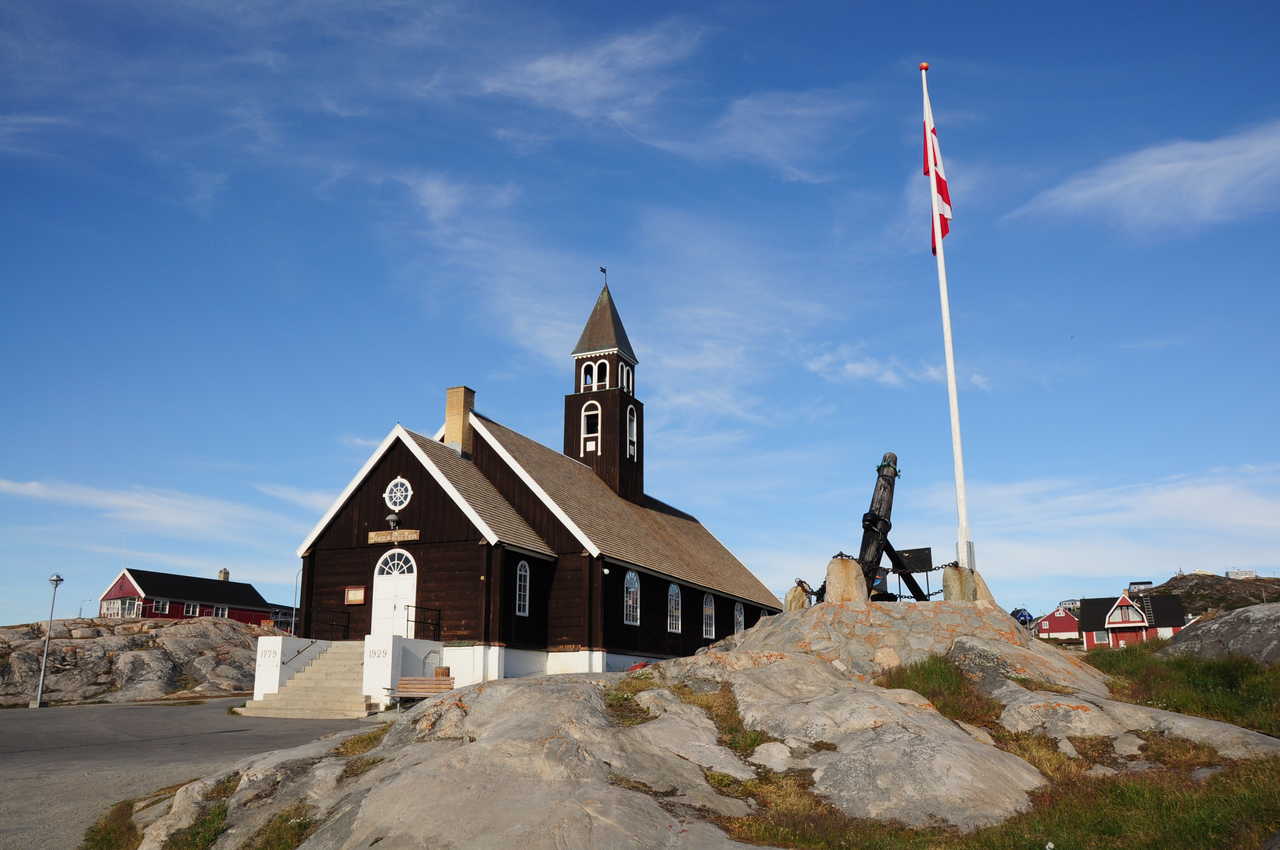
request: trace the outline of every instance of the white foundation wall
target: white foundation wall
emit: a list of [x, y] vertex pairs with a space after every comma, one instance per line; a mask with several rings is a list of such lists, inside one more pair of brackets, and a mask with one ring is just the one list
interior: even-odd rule
[[267, 694], [276, 693], [295, 675], [311, 663], [316, 657], [329, 648], [331, 642], [286, 636], [268, 636], [258, 638], [256, 653], [254, 700], [261, 700]]
[[534, 675], [542, 675], [548, 672], [548, 656], [556, 654], [537, 650], [526, 650], [505, 648], [503, 666], [504, 678], [517, 678]]
[[402, 677], [431, 677], [435, 667], [445, 664], [443, 644], [437, 641], [418, 640], [387, 634], [365, 636], [364, 643], [362, 692], [383, 709], [390, 705], [386, 689], [394, 687], [395, 682]]
[[600, 651], [582, 650], [580, 651], [552, 652], [544, 652], [545, 664], [544, 671], [548, 674], [593, 672], [603, 672], [605, 668], [605, 653]]

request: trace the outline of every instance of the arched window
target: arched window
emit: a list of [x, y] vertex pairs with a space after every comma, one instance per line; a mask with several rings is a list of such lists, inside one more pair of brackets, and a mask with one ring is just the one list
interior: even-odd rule
[[376, 565], [375, 575], [391, 575], [412, 574], [416, 572], [416, 565], [411, 555], [403, 549], [392, 549], [383, 555]]
[[715, 639], [715, 600], [711, 593], [705, 593], [703, 601], [702, 628], [704, 638], [709, 639]]
[[741, 602], [735, 602], [734, 609], [734, 634], [739, 633], [745, 630], [745, 616], [744, 607]]
[[636, 459], [638, 454], [638, 443], [637, 436], [638, 432], [637, 423], [637, 413], [634, 405], [629, 405], [627, 412], [627, 458]]
[[517, 616], [527, 617], [529, 613], [530, 572], [529, 565], [526, 561], [522, 561], [517, 565], [515, 596], [515, 612]]
[[581, 416], [580, 458], [590, 452], [601, 454], [602, 450], [600, 435], [601, 408], [599, 403], [595, 401], [590, 401], [583, 406]]
[[668, 614], [667, 631], [673, 633], [681, 633], [681, 594], [679, 586], [673, 583], [669, 585], [668, 596]]
[[607, 360], [600, 360], [597, 365], [596, 372], [596, 389], [603, 390], [609, 388], [609, 365]]
[[594, 389], [594, 365], [590, 362], [586, 362], [582, 368], [582, 391], [587, 392]]
[[630, 570], [625, 574], [624, 583], [624, 624], [638, 626], [640, 622], [640, 591], [638, 575], [635, 571]]

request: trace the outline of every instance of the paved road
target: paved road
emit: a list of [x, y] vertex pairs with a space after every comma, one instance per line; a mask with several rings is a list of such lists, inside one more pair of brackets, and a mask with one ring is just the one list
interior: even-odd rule
[[0, 710], [0, 850], [75, 850], [86, 828], [112, 803], [216, 771], [247, 755], [305, 743], [328, 733], [360, 726], [360, 720], [297, 720], [227, 715], [228, 706], [243, 703], [243, 699], [220, 699], [197, 705], [106, 705]]

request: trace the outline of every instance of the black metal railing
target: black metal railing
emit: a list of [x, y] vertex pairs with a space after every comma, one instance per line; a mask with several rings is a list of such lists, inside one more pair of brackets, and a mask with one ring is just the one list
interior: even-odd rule
[[312, 633], [316, 639], [335, 640], [350, 640], [350, 612], [337, 609], [316, 609], [314, 619], [312, 623]]
[[406, 606], [406, 614], [410, 635], [413, 639], [439, 641], [441, 632], [441, 609], [410, 605]]

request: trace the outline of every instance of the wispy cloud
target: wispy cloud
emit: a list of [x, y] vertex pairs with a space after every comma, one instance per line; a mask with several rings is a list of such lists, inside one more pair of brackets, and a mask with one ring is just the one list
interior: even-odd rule
[[1145, 232], [1168, 231], [1183, 232], [1280, 208], [1280, 120], [1207, 141], [1176, 141], [1156, 145], [1106, 161], [1038, 195], [1009, 215], [1013, 218], [1029, 215], [1101, 215], [1131, 230]]
[[[807, 369], [825, 380], [837, 383], [852, 383], [868, 381], [891, 387], [903, 387], [912, 383], [929, 383], [940, 382], [945, 379], [945, 373], [940, 365], [921, 362], [913, 366], [906, 364], [895, 357], [883, 358], [867, 355], [861, 347], [842, 344], [830, 351], [809, 359], [805, 365]], [[990, 387], [983, 376], [977, 376], [978, 380]]]
[[329, 491], [306, 490], [287, 485], [254, 484], [255, 489], [264, 494], [288, 503], [319, 513], [326, 511], [332, 504], [337, 497], [337, 493]]
[[0, 115], [0, 153], [32, 155], [44, 155], [48, 153], [45, 147], [36, 142], [36, 137], [41, 131], [75, 124], [72, 120], [60, 116], [11, 114], [12, 115]]
[[[200, 557], [184, 552], [168, 552], [140, 550], [122, 547], [72, 543], [67, 545], [75, 549], [119, 557], [122, 566], [126, 567], [138, 562], [163, 566], [166, 570], [211, 578], [215, 577], [220, 569], [226, 568], [231, 574], [231, 579], [236, 581], [263, 582], [285, 585], [290, 585], [294, 582], [298, 567], [287, 550], [279, 561], [248, 561], [237, 555]], [[271, 599], [267, 593], [268, 601], [279, 604], [291, 601], [286, 599]]]
[[305, 526], [293, 519], [245, 504], [176, 491], [142, 488], [106, 489], [65, 482], [45, 481], [22, 482], [0, 479], [0, 494], [94, 510], [104, 519], [150, 528], [155, 532], [204, 539], [227, 539], [258, 540], [265, 529], [304, 533]]
[[340, 438], [340, 442], [344, 445], [351, 448], [366, 449], [371, 449], [376, 447], [382, 442], [378, 439], [368, 438], [352, 435], [344, 435]]
[[607, 119], [627, 123], [639, 112], [649, 107], [672, 82], [663, 72], [694, 53], [701, 38], [701, 30], [681, 19], [672, 19], [638, 31], [621, 35], [578, 50], [554, 52], [519, 62], [484, 78], [480, 85], [484, 92], [513, 97], [585, 119]]

